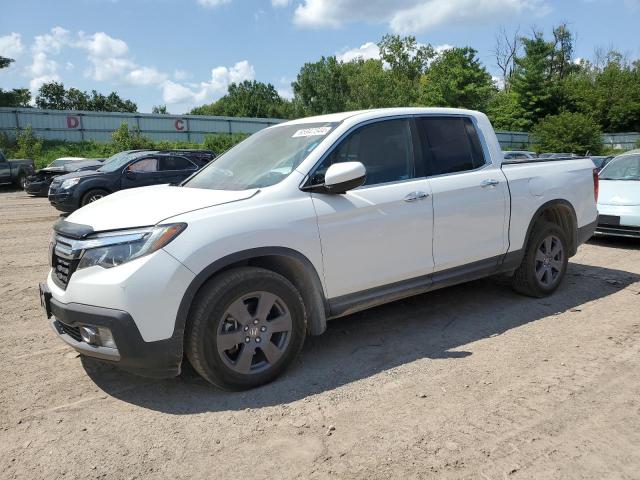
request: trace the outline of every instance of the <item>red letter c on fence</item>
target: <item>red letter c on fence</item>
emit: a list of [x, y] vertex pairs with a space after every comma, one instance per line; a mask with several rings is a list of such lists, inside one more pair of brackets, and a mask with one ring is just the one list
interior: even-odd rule
[[184, 120], [180, 119], [177, 119], [175, 122], [175, 129], [179, 131], [185, 130], [184, 129]]
[[74, 116], [67, 116], [67, 128], [73, 129], [78, 127], [80, 122], [79, 123], [79, 118]]

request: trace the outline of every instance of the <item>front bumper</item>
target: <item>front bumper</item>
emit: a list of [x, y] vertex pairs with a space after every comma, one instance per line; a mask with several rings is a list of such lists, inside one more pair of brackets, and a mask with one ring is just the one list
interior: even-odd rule
[[47, 196], [50, 182], [43, 180], [39, 180], [31, 181], [27, 179], [25, 183], [24, 189], [27, 194], [37, 196]]
[[71, 191], [65, 191], [51, 190], [51, 188], [48, 192], [48, 199], [52, 206], [59, 210], [63, 212], [69, 213], [74, 211], [79, 208], [79, 200], [75, 197]]
[[598, 204], [599, 218], [596, 230], [596, 234], [633, 238], [640, 238], [640, 205], [632, 206], [604, 205]]
[[[182, 339], [178, 334], [164, 340], [145, 342], [130, 314], [124, 311], [75, 303], [64, 304], [53, 298], [46, 284], [41, 284], [41, 299], [54, 331], [62, 340], [81, 354], [114, 364], [127, 370], [140, 375], [157, 378], [164, 378], [179, 375], [182, 361]], [[117, 348], [111, 348], [91, 345], [83, 341], [79, 333], [79, 326], [107, 327], [111, 332]]]

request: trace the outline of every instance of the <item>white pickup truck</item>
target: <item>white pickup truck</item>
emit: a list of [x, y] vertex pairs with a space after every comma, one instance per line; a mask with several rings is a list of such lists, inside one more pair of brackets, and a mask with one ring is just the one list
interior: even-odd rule
[[542, 296], [552, 293], [564, 278], [568, 258], [595, 232], [597, 179], [591, 159], [578, 159], [506, 163], [488, 118], [480, 112], [453, 109], [401, 108], [342, 113], [296, 120], [259, 131], [178, 186], [162, 185], [121, 191], [86, 206], [55, 224], [50, 253], [52, 269], [40, 297], [56, 333], [81, 354], [109, 361], [147, 376], [179, 375], [184, 356], [207, 381], [226, 389], [246, 389], [271, 381], [289, 365], [301, 349], [305, 336], [323, 334], [327, 320], [409, 296], [499, 273], [511, 275], [514, 288], [525, 295]]

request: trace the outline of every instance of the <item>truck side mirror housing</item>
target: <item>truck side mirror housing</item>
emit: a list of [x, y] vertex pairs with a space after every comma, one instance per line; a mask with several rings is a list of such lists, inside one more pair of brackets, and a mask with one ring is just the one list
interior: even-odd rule
[[325, 174], [325, 180], [324, 185], [325, 189], [328, 193], [343, 194], [364, 184], [366, 180], [366, 170], [362, 162], [349, 162], [335, 163], [328, 168]]

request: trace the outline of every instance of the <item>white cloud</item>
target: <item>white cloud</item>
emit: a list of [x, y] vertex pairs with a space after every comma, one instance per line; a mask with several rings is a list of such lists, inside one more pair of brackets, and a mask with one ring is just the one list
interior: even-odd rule
[[183, 103], [195, 104], [210, 101], [226, 93], [229, 84], [234, 83], [239, 83], [245, 80], [255, 80], [255, 72], [254, 68], [247, 60], [243, 60], [230, 67], [221, 66], [211, 69], [211, 76], [209, 80], [198, 84], [183, 85], [169, 80], [164, 82], [162, 86], [163, 94], [163, 101], [168, 104]]
[[337, 59], [342, 62], [348, 62], [360, 58], [364, 60], [373, 59], [380, 59], [380, 53], [379, 48], [377, 44], [373, 42], [367, 42], [360, 46], [361, 47], [346, 50], [336, 55]]
[[203, 6], [212, 8], [215, 7], [225, 4], [230, 3], [231, 0], [198, 0], [198, 3]]
[[87, 37], [83, 32], [79, 32], [80, 41], [76, 44], [80, 47], [83, 48], [93, 57], [99, 58], [120, 57], [128, 53], [129, 48], [126, 42], [120, 39], [114, 38], [104, 32], [98, 32]]
[[289, 5], [290, 1], [291, 0], [271, 0], [271, 3], [273, 7], [286, 7]]
[[385, 0], [305, 0], [295, 10], [294, 21], [297, 25], [305, 27], [338, 27], [351, 21], [364, 21], [376, 23], [387, 23], [394, 32], [403, 34], [414, 33], [449, 24], [469, 24], [501, 17], [505, 18], [520, 14], [545, 15], [548, 11], [547, 0], [397, 0], [393, 2]]
[[167, 79], [167, 75], [159, 71], [153, 67], [139, 67], [132, 70], [126, 75], [126, 81], [135, 85], [150, 85], [159, 84], [163, 82]]
[[69, 31], [61, 27], [57, 26], [51, 29], [51, 33], [36, 36], [32, 50], [35, 52], [40, 52], [48, 54], [59, 54], [62, 48], [69, 44]]
[[21, 40], [21, 35], [14, 32], [4, 36], [0, 36], [0, 56], [7, 57], [15, 60], [16, 58], [20, 57], [24, 50], [24, 47]]

